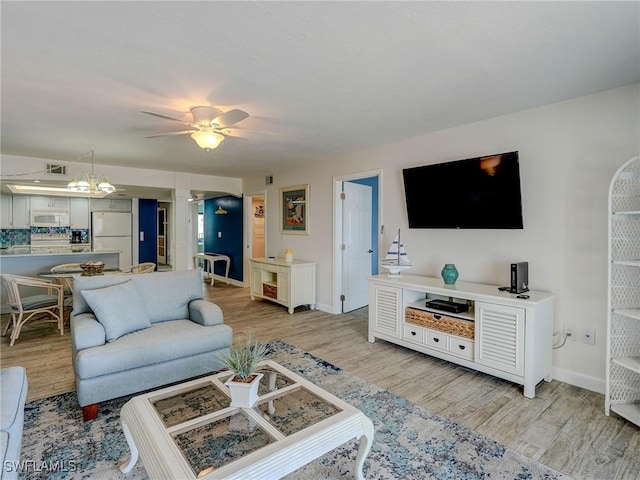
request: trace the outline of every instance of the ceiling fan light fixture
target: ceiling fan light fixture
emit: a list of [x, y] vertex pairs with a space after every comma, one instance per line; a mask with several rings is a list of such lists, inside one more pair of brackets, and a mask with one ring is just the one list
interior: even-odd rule
[[225, 137], [218, 133], [211, 131], [199, 131], [191, 134], [191, 136], [198, 145], [199, 146], [207, 151], [212, 150], [216, 148], [221, 144]]

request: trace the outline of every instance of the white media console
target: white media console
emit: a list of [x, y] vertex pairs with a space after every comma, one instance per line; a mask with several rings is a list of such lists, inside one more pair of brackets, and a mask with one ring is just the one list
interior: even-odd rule
[[[406, 275], [395, 277], [382, 274], [369, 278], [369, 323], [368, 340], [373, 343], [376, 338], [384, 340], [522, 385], [525, 397], [534, 398], [536, 385], [543, 380], [552, 381], [553, 293], [539, 291], [524, 292], [529, 298], [521, 298], [505, 291], [499, 291], [497, 286], [462, 282], [446, 286], [440, 278]], [[466, 305], [467, 311], [459, 314], [427, 307], [426, 301], [440, 299]]]

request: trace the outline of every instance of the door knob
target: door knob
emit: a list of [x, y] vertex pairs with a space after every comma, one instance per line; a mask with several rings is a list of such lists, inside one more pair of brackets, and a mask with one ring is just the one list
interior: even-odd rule
[[366, 252], [369, 253], [373, 253], [373, 251], [374, 250], [370, 249]]

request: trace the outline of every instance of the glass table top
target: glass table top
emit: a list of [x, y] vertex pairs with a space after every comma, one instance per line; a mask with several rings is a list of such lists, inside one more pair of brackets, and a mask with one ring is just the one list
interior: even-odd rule
[[223, 384], [231, 375], [228, 371], [205, 378], [200, 382], [191, 382], [190, 386], [161, 395], [149, 397], [149, 402], [169, 433], [196, 476], [204, 475], [241, 457], [299, 432], [341, 412], [340, 408], [285, 373], [269, 368], [264, 368], [259, 371], [264, 374], [260, 382], [258, 400], [252, 409], [231, 408], [227, 387]]

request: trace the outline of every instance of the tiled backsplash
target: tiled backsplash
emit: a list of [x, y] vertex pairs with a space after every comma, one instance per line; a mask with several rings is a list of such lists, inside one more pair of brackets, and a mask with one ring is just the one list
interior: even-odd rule
[[[29, 229], [0, 229], [0, 247], [5, 248], [17, 245], [30, 245], [31, 233], [66, 233], [71, 237], [71, 230], [67, 227], [32, 227]], [[82, 239], [82, 243], [88, 243], [90, 242], [88, 229], [79, 229], [80, 234]]]
[[0, 229], [0, 247], [9, 247], [15, 245], [30, 245], [30, 239], [31, 229]]

